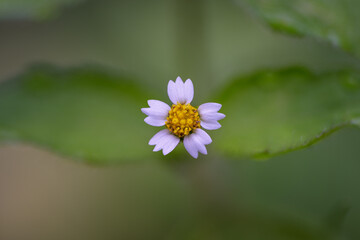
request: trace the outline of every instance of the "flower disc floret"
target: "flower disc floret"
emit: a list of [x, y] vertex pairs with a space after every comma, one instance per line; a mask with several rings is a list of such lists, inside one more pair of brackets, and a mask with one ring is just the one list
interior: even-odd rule
[[165, 124], [169, 131], [180, 138], [182, 138], [192, 133], [195, 129], [200, 128], [200, 117], [198, 112], [197, 109], [189, 104], [183, 104], [177, 103], [179, 104], [173, 104], [170, 110]]

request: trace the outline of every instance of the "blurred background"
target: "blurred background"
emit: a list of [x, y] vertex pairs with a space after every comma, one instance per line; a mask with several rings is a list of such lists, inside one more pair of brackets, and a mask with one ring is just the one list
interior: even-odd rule
[[[0, 240], [40, 239], [266, 239], [360, 239], [360, 173], [359, 149], [360, 133], [355, 127], [337, 132], [314, 146], [262, 161], [250, 159], [236, 159], [223, 156], [210, 148], [209, 155], [195, 159], [146, 159], [140, 162], [106, 166], [95, 166], [73, 161], [40, 147], [25, 143], [0, 145]], [[43, 1], [0, 1], [0, 81], [8, 80], [35, 63], [48, 63], [62, 67], [96, 65], [114, 71], [126, 72], [146, 88], [156, 91], [166, 99], [166, 83], [179, 75], [195, 81], [195, 102], [201, 103], [233, 77], [250, 73], [257, 69], [301, 65], [317, 72], [359, 64], [351, 56], [329, 45], [307, 38], [291, 37], [273, 32], [253, 16], [241, 1], [213, 0], [105, 0], [51, 1], [44, 6]]]

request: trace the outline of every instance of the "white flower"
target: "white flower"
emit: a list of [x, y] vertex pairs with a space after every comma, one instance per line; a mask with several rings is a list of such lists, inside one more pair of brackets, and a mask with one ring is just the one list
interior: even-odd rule
[[158, 127], [166, 125], [166, 129], [161, 130], [151, 138], [148, 145], [155, 145], [154, 151], [158, 151], [162, 149], [163, 154], [166, 155], [172, 151], [182, 139], [186, 149], [192, 157], [197, 158], [199, 152], [203, 154], [208, 154], [205, 145], [211, 144], [212, 140], [208, 134], [199, 127], [209, 130], [214, 130], [219, 128], [222, 126], [217, 122], [224, 118], [224, 114], [217, 112], [221, 109], [221, 104], [215, 103], [206, 103], [199, 106], [198, 109], [190, 105], [194, 95], [194, 89], [192, 81], [189, 79], [184, 83], [179, 76], [175, 82], [171, 80], [169, 81], [167, 91], [168, 91], [168, 95], [173, 104], [171, 107], [162, 101], [154, 100], [148, 100], [149, 108], [141, 108], [142, 112], [148, 115], [144, 120], [147, 124]]

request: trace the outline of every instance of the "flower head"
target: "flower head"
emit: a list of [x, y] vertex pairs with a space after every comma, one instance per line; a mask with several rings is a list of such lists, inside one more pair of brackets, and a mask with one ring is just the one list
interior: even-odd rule
[[185, 148], [193, 158], [197, 158], [199, 152], [203, 154], [208, 154], [205, 145], [211, 144], [212, 140], [210, 137], [201, 127], [208, 130], [214, 130], [219, 128], [222, 126], [217, 122], [224, 118], [224, 114], [217, 112], [221, 109], [221, 104], [215, 103], [206, 103], [201, 105], [197, 108], [190, 105], [194, 95], [194, 89], [192, 81], [189, 79], [183, 82], [179, 76], [175, 82], [171, 80], [169, 81], [167, 91], [171, 102], [173, 103], [171, 107], [159, 100], [148, 100], [149, 108], [141, 108], [142, 112], [148, 115], [144, 121], [150, 125], [159, 127], [165, 125], [166, 129], [161, 130], [150, 139], [149, 145], [155, 145], [154, 151], [162, 150], [163, 154], [166, 155], [172, 151], [179, 143], [181, 141], [183, 141]]

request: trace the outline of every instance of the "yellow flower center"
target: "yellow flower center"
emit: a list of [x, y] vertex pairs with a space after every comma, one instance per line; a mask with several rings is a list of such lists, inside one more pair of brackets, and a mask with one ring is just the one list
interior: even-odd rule
[[169, 112], [166, 123], [165, 122], [166, 126], [172, 133], [181, 138], [190, 134], [194, 129], [199, 128], [200, 128], [200, 119], [199, 114], [196, 108], [193, 107], [189, 104], [182, 104], [178, 103], [177, 105], [173, 104], [170, 111]]

